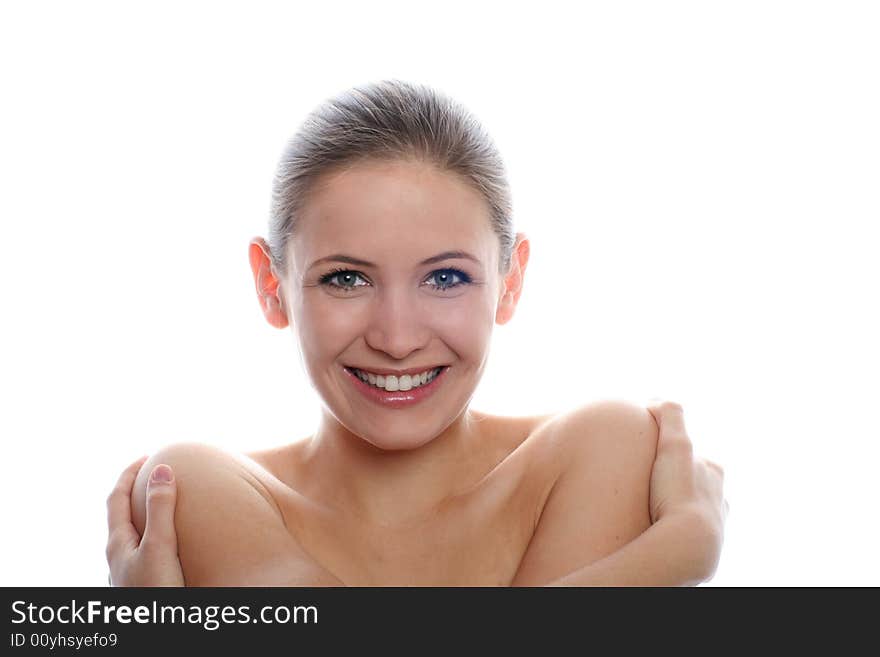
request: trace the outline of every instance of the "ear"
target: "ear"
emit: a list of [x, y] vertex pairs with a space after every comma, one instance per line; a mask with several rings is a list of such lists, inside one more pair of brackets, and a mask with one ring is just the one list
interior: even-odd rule
[[280, 329], [286, 328], [289, 322], [283, 300], [283, 296], [279, 280], [272, 266], [272, 260], [269, 247], [263, 238], [258, 237], [251, 240], [249, 247], [249, 258], [259, 302], [267, 321], [273, 326]]
[[502, 325], [508, 322], [512, 318], [523, 287], [524, 277], [530, 254], [530, 243], [524, 233], [517, 233], [509, 270], [504, 279], [501, 293], [496, 312], [496, 323]]

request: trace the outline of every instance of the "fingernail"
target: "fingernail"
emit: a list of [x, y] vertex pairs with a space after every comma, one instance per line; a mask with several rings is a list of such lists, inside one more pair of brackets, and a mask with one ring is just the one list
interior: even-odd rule
[[170, 483], [173, 479], [173, 471], [168, 465], [160, 464], [153, 469], [151, 476], [151, 482], [160, 483]]

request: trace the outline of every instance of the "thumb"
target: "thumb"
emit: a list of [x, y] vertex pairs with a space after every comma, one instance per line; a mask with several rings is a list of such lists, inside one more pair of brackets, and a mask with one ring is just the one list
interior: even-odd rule
[[171, 546], [176, 552], [177, 546], [177, 540], [174, 522], [177, 493], [177, 487], [171, 467], [165, 464], [159, 464], [152, 471], [148, 482], [146, 506], [146, 520], [141, 545], [156, 547], [162, 547]]

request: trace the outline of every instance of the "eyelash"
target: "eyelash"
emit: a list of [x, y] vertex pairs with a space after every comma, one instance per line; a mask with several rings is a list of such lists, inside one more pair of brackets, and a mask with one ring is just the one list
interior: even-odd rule
[[[453, 268], [444, 268], [433, 271], [428, 279], [442, 272], [449, 272], [459, 277], [460, 282], [444, 286], [434, 285], [430, 286], [437, 290], [444, 291], [456, 288], [462, 285], [470, 284], [472, 281], [471, 277], [463, 271]], [[330, 283], [336, 276], [343, 273], [353, 274], [363, 279], [363, 275], [359, 272], [343, 268], [337, 268], [321, 276], [319, 280], [319, 284], [324, 285], [346, 291], [354, 290], [354, 286], [344, 286]]]

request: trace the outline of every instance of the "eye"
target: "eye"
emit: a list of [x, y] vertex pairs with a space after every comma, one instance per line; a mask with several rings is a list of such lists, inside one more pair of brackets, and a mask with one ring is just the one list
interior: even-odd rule
[[[471, 278], [464, 272], [460, 270], [452, 268], [437, 270], [431, 273], [428, 280], [434, 279], [435, 283], [430, 287], [440, 290], [447, 290], [467, 284], [471, 282]], [[454, 282], [454, 278], [458, 278], [460, 282]]]
[[363, 287], [363, 285], [356, 285], [354, 284], [357, 279], [364, 280], [361, 274], [355, 271], [339, 268], [325, 274], [319, 279], [319, 284], [347, 291], [354, 289], [356, 287]]

